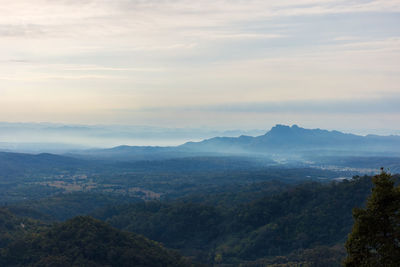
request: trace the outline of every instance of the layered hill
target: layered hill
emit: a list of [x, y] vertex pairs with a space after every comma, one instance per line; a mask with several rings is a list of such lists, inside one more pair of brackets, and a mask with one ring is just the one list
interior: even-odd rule
[[218, 137], [208, 139], [198, 142], [188, 142], [179, 146], [162, 147], [120, 146], [108, 149], [97, 149], [80, 152], [81, 156], [98, 159], [135, 160], [154, 160], [176, 158], [200, 156], [216, 156], [237, 154], [255, 156], [253, 155], [281, 154], [306, 153], [312, 151], [342, 153], [348, 155], [364, 155], [368, 152], [377, 155], [388, 153], [391, 155], [400, 155], [400, 136], [385, 136], [371, 135], [363, 136], [335, 131], [331, 131], [319, 129], [307, 129], [297, 126], [276, 125], [271, 130], [260, 136]]
[[217, 152], [250, 153], [281, 153], [301, 151], [323, 150], [361, 152], [366, 152], [366, 151], [379, 153], [386, 152], [398, 152], [400, 149], [400, 136], [383, 136], [371, 135], [363, 136], [352, 134], [343, 133], [338, 131], [332, 131], [317, 129], [308, 129], [302, 128], [296, 125], [291, 126], [277, 125], [265, 134], [257, 137], [245, 136], [241, 136], [236, 138], [228, 137], [217, 137], [198, 142], [188, 142], [179, 147], [186, 150], [206, 152]]
[[[180, 169], [225, 169], [229, 166], [242, 166], [244, 162], [247, 168], [270, 166], [283, 161], [319, 162], [334, 165], [341, 161], [354, 162], [358, 165], [366, 159], [356, 157], [380, 157], [378, 165], [398, 169], [400, 152], [400, 136], [384, 136], [370, 135], [364, 136], [320, 129], [307, 129], [296, 126], [277, 125], [261, 136], [216, 137], [198, 142], [188, 142], [179, 146], [160, 147], [156, 146], [128, 146], [124, 145], [106, 149], [92, 149], [63, 155], [41, 154], [35, 155], [0, 152], [0, 177], [14, 177], [33, 170], [46, 172], [62, 170], [73, 171], [85, 169], [106, 171], [113, 169], [136, 170], [134, 171], [153, 169], [161, 170]], [[387, 157], [395, 163], [387, 164]], [[120, 162], [129, 162], [129, 164], [120, 164]], [[340, 158], [332, 159], [332, 156]], [[225, 157], [222, 163], [221, 157]]]

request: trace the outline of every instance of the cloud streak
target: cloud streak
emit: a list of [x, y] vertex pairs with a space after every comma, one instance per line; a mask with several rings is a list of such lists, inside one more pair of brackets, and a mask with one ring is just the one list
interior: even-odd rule
[[219, 113], [272, 113], [301, 114], [391, 114], [395, 113], [400, 115], [400, 95], [386, 98], [366, 99], [361, 99], [355, 100], [351, 99], [333, 100], [319, 100], [297, 101], [275, 102], [258, 102], [236, 103], [217, 105], [189, 106], [169, 107], [157, 107], [133, 109], [118, 109], [113, 111], [122, 112], [163, 112], [167, 111], [172, 112], [196, 112]]
[[[247, 1], [209, 0], [202, 1], [195, 4], [191, 1], [182, 0], [172, 1], [129, 1], [125, 0], [105, 1], [100, 0], [92, 1], [51, 1], [39, 0], [34, 2], [30, 1], [20, 1], [5, 3], [0, 9], [0, 36], [19, 36], [23, 37], [35, 35], [39, 37], [46, 35], [54, 37], [71, 36], [92, 37], [118, 36], [137, 33], [143, 34], [147, 33], [154, 34], [162, 33], [166, 31], [190, 32], [192, 35], [195, 31], [202, 33], [196, 35], [207, 37], [205, 33], [210, 32], [210, 36], [215, 35], [214, 28], [218, 27], [232, 30], [235, 26], [255, 21], [285, 17], [336, 14], [380, 12], [389, 13], [400, 12], [400, 5], [398, 1], [316, 1], [309, 0], [293, 1], [267, 1], [251, 0]], [[238, 30], [236, 33], [222, 32], [220, 36], [241, 36], [245, 38], [257, 36], [256, 33], [249, 33]], [[274, 33], [269, 36], [276, 36]]]

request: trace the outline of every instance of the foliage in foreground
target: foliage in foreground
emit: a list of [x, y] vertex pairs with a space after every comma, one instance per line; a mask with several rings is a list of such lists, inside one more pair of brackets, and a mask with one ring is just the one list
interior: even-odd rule
[[368, 199], [365, 209], [354, 208], [353, 214], [355, 221], [352, 232], [347, 240], [346, 246], [349, 255], [345, 261], [345, 267], [374, 266], [394, 267], [399, 266], [400, 260], [400, 185], [395, 187], [395, 182], [392, 176], [382, 171], [382, 173], [373, 177], [373, 181], [374, 187], [371, 195]]

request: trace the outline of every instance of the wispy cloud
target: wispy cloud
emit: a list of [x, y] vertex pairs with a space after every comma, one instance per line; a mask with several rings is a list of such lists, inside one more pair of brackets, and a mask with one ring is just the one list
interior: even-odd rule
[[131, 68], [117, 67], [113, 67], [93, 66], [89, 66], [81, 65], [83, 66], [60, 65], [62, 66], [57, 66], [67, 71], [106, 71], [127, 72], [158, 72], [165, 71], [165, 69], [161, 68], [144, 68], [146, 67], [140, 68]]
[[0, 76], [0, 80], [16, 81], [29, 82], [52, 80], [87, 80], [108, 79], [115, 79], [117, 78], [113, 76], [99, 75], [35, 75], [33, 76], [26, 76], [22, 77], [18, 76]]
[[332, 39], [335, 41], [352, 41], [357, 40], [360, 38], [356, 36], [339, 36]]
[[130, 109], [118, 109], [113, 111], [124, 112], [129, 112], [133, 113], [138, 112], [161, 112], [165, 111], [174, 112], [197, 112], [220, 113], [273, 113], [300, 114], [387, 114], [391, 114], [395, 113], [400, 115], [400, 107], [398, 104], [400, 101], [400, 95], [394, 95], [396, 96], [381, 98], [368, 98], [353, 100], [355, 99], [327, 100], [310, 100], [274, 102], [275, 101], [263, 102], [242, 102], [226, 104], [214, 105], [182, 106], [161, 106], [144, 108]]
[[[271, 1], [251, 0], [247, 1], [207, 0], [195, 3], [186, 0], [168, 1], [129, 1], [125, 0], [105, 1], [100, 0], [94, 1], [51, 1], [39, 0], [34, 2], [30, 1], [23, 1], [9, 2], [0, 7], [0, 36], [19, 36], [23, 37], [35, 35], [40, 36], [45, 35], [62, 37], [66, 36], [97, 37], [125, 35], [130, 33], [153, 34], [164, 32], [170, 30], [182, 30], [190, 28], [194, 31], [209, 32], [213, 35], [213, 27], [231, 27], [238, 24], [285, 16], [308, 16], [332, 14], [378, 12], [400, 12], [400, 2], [391, 0], [381, 1], [334, 1], [329, 0]], [[229, 35], [234, 36], [253, 37], [257, 35], [239, 31]]]

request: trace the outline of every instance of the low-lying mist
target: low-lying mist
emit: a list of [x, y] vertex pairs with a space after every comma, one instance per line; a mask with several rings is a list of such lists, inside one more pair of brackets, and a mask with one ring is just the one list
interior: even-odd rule
[[121, 145], [142, 146], [173, 146], [180, 145], [189, 141], [198, 141], [217, 136], [259, 135], [266, 132], [263, 130], [251, 130], [247, 131], [233, 130], [220, 130], [201, 128], [167, 128], [148, 126], [95, 125], [68, 125], [48, 123], [0, 123], [0, 149], [23, 152], [67, 152], [75, 150], [94, 148], [108, 148]]

